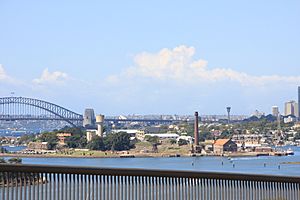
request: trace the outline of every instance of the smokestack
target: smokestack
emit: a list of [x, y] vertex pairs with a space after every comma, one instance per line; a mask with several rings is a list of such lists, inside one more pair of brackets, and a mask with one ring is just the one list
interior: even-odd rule
[[198, 122], [199, 118], [198, 120], [198, 112], [195, 112], [195, 116], [194, 127], [194, 139], [195, 137], [194, 143], [195, 145], [199, 145], [199, 135]]

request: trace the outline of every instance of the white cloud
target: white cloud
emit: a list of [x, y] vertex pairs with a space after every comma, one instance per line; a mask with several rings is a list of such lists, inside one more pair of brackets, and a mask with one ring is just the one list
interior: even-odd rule
[[49, 72], [48, 68], [44, 69], [40, 78], [37, 78], [32, 81], [37, 84], [54, 83], [64, 83], [67, 79], [68, 81], [69, 77], [68, 74], [59, 71]]
[[0, 64], [0, 80], [10, 80], [11, 79], [7, 74], [3, 66]]
[[[134, 66], [127, 68], [121, 76], [136, 77], [146, 77], [161, 80], [172, 80], [189, 83], [200, 82], [234, 81], [239, 83], [242, 85], [263, 85], [276, 82], [281, 82], [295, 84], [300, 84], [300, 76], [282, 76], [276, 75], [254, 76], [246, 73], [233, 70], [229, 68], [217, 68], [209, 69], [207, 66], [208, 62], [206, 60], [198, 59], [199, 60], [192, 58], [195, 54], [195, 48], [182, 45], [174, 48], [175, 49], [169, 49], [165, 48], [156, 53], [152, 53], [144, 52], [136, 55], [134, 59]], [[114, 79], [118, 79], [115, 76]]]

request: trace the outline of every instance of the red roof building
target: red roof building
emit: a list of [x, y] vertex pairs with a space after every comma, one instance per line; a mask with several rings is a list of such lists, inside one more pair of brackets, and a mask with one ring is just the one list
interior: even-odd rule
[[226, 152], [236, 152], [237, 150], [237, 144], [230, 139], [220, 139], [216, 140], [213, 146], [214, 150], [214, 153], [217, 154], [222, 154]]

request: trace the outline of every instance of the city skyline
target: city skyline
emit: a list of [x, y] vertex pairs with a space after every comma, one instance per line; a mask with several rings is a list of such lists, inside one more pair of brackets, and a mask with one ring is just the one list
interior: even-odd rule
[[85, 108], [92, 107], [98, 113], [104, 113], [108, 115], [131, 114], [189, 114], [197, 110], [201, 114], [226, 114], [226, 106], [232, 106], [232, 114], [252, 114], [256, 109], [269, 113], [275, 104], [283, 114], [284, 103], [289, 100], [297, 100], [296, 88], [300, 85], [300, 80], [298, 55], [300, 50], [299, 25], [300, 14], [297, 9], [300, 3], [295, 1], [286, 2], [274, 1], [252, 1], [244, 4], [238, 1], [218, 2], [219, 6], [215, 7], [215, 2], [183, 2], [175, 1], [171, 3], [156, 1], [146, 2], [100, 2], [92, 1], [88, 4], [55, 1], [35, 3], [30, 1], [17, 3], [8, 1], [0, 3], [0, 22], [4, 31], [0, 32], [0, 96], [10, 96], [13, 91], [15, 96], [22, 96], [43, 99], [82, 113]]

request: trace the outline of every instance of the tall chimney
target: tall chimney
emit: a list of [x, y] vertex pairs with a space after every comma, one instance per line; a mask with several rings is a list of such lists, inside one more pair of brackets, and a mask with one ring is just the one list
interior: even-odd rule
[[195, 145], [199, 145], [199, 135], [198, 122], [199, 118], [198, 120], [198, 112], [195, 112], [195, 116], [194, 127], [194, 139], [195, 137], [194, 143]]

